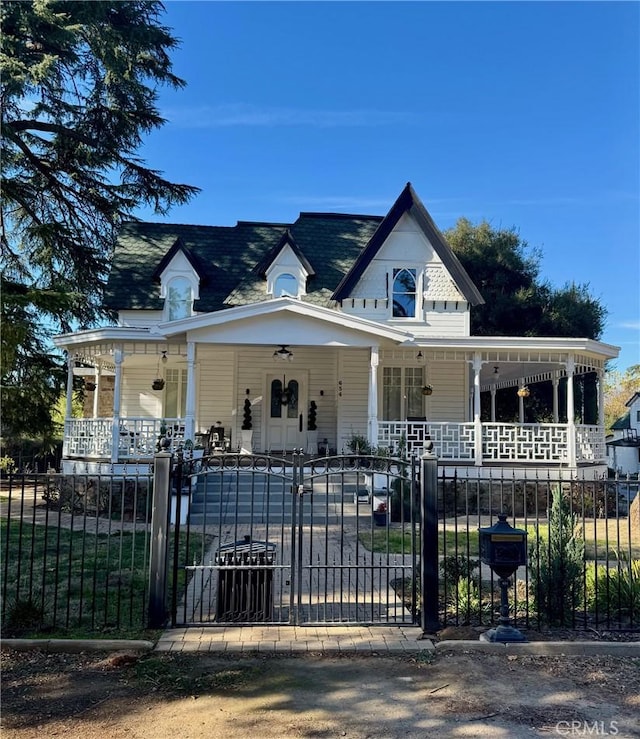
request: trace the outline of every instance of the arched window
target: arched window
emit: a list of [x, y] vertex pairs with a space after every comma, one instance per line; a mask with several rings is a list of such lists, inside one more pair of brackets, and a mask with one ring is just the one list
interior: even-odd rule
[[294, 297], [298, 297], [298, 281], [291, 273], [283, 273], [277, 277], [274, 286], [274, 298], [285, 296]]
[[402, 268], [393, 270], [393, 317], [412, 318], [416, 316], [416, 269], [412, 269]]
[[183, 277], [176, 277], [169, 284], [167, 293], [168, 311], [168, 316], [169, 320], [175, 320], [187, 317], [192, 314], [192, 287], [190, 281]]

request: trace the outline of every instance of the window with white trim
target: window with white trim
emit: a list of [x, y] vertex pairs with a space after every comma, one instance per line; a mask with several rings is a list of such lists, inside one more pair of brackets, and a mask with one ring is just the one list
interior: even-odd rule
[[383, 419], [387, 421], [400, 421], [412, 417], [424, 417], [424, 398], [422, 394], [422, 388], [424, 384], [424, 367], [384, 367], [382, 380], [382, 405]]
[[164, 405], [164, 415], [168, 418], [184, 418], [186, 413], [187, 375], [186, 369], [166, 369], [165, 374]]
[[192, 315], [193, 293], [191, 282], [186, 277], [175, 277], [169, 283], [167, 289], [167, 308], [168, 320], [175, 320]]
[[416, 269], [412, 268], [395, 268], [393, 272], [392, 307], [392, 316], [395, 318], [414, 318], [416, 315], [417, 297], [417, 282]]
[[297, 297], [299, 293], [299, 288], [298, 279], [293, 274], [287, 273], [282, 273], [276, 279], [274, 285], [274, 298], [286, 296], [291, 297]]

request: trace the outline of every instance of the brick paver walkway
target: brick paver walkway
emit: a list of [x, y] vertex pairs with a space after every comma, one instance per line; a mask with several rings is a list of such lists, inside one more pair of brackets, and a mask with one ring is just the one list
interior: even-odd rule
[[286, 653], [314, 652], [385, 653], [415, 653], [434, 650], [433, 641], [422, 638], [422, 630], [416, 626], [285, 626], [239, 625], [201, 628], [196, 627], [172, 629], [165, 631], [154, 648], [158, 651], [187, 651], [241, 653], [253, 652]]

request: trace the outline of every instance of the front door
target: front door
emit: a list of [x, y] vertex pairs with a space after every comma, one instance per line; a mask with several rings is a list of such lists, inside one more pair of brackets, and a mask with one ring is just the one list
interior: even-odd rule
[[266, 437], [268, 450], [285, 452], [304, 447], [304, 438], [306, 427], [306, 387], [301, 373], [287, 374], [282, 374], [271, 374], [267, 376], [267, 391], [268, 405]]

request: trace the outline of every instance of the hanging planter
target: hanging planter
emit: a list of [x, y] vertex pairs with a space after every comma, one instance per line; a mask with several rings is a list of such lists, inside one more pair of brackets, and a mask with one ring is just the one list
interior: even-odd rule
[[165, 385], [165, 380], [161, 378], [156, 378], [155, 380], [154, 378], [152, 385], [152, 389], [158, 391], [163, 390]]
[[530, 389], [525, 385], [526, 386], [521, 386], [517, 391], [517, 395], [522, 398], [524, 398], [529, 397], [530, 393]]
[[431, 385], [426, 385], [422, 387], [422, 391], [421, 391], [423, 396], [429, 396], [433, 393], [433, 389]]
[[85, 388], [86, 390], [91, 392], [96, 390], [96, 383], [92, 382], [85, 382]]

